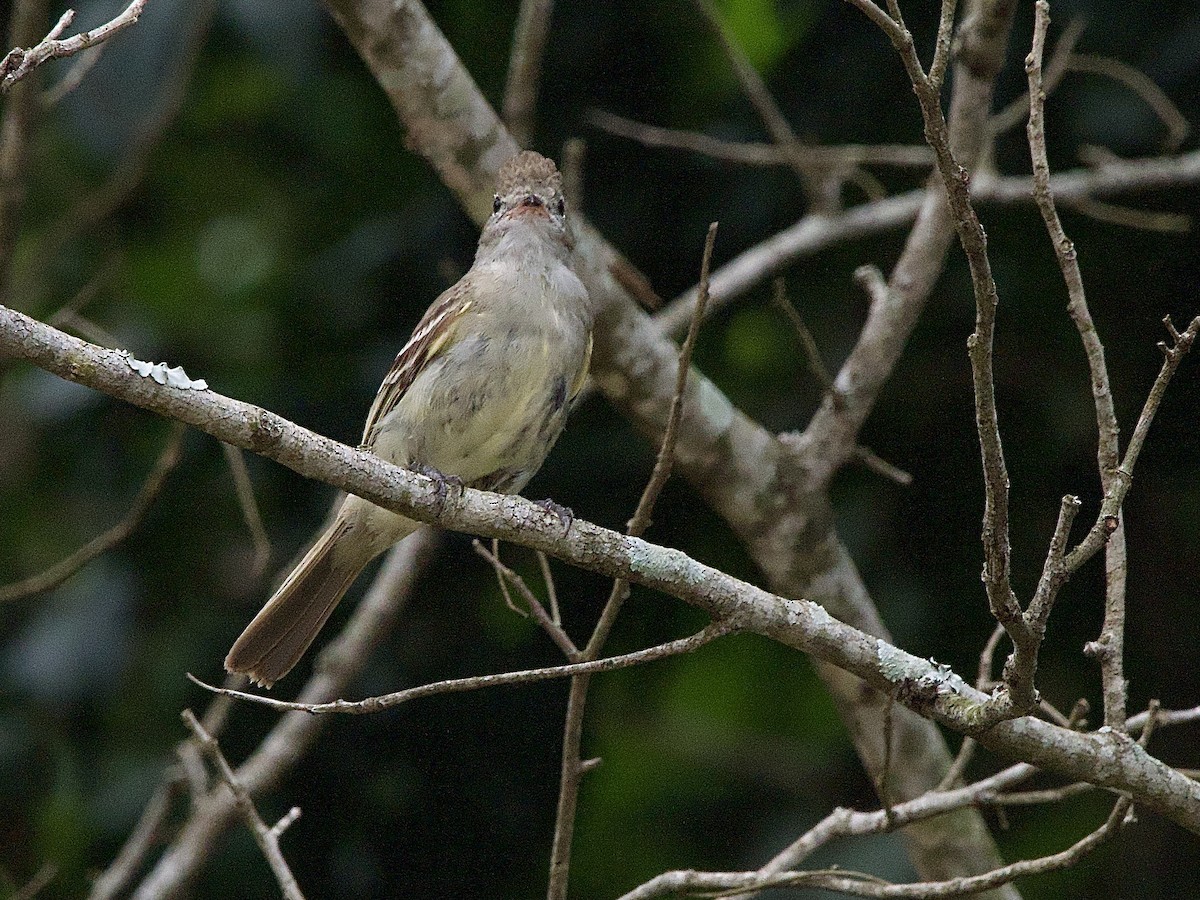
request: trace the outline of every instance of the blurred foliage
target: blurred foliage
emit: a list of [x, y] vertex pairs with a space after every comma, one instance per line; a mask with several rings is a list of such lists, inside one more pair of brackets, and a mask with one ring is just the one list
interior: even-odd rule
[[[336, 27], [313, 3], [223, 1], [179, 111], [154, 147], [137, 189], [101, 224], [64, 235], [62, 217], [118, 171], [160, 108], [201, 5], [154, 0], [137, 26], [112, 45], [77, 91], [44, 118], [33, 140], [30, 189], [17, 256], [15, 305], [45, 318], [95, 282], [86, 317], [143, 358], [170, 360], [225, 393], [262, 405], [320, 432], [353, 443], [382, 373], [427, 303], [470, 264], [476, 233], [422, 161], [406, 151], [393, 113]], [[182, 673], [218, 678], [224, 651], [270, 590], [250, 573], [251, 550], [222, 453], [209, 438], [190, 434], [182, 465], [134, 538], [54, 591], [0, 609], [0, 898], [52, 860], [60, 873], [43, 897], [78, 897], [128, 833], [183, 733], [178, 710], [206, 702]], [[753, 867], [837, 804], [873, 807], [873, 793], [806, 658], [763, 639], [739, 636], [692, 656], [595, 679], [584, 748], [605, 761], [583, 784], [572, 895], [607, 898], [668, 867]], [[266, 817], [303, 807], [282, 845], [309, 897], [532, 897], [542, 894], [554, 812], [565, 683], [424, 700], [381, 716], [331, 721], [316, 748], [262, 805]], [[536, 147], [555, 156], [569, 136], [588, 139], [585, 210], [668, 297], [695, 281], [706, 223], [720, 219], [719, 264], [803, 214], [803, 193], [788, 170], [745, 170], [687, 154], [647, 150], [587, 127], [589, 107], [738, 140], [763, 140], [763, 131], [692, 3], [559, 0], [547, 51]], [[991, 626], [979, 581], [981, 490], [965, 340], [974, 320], [968, 279], [956, 250], [863, 439], [916, 478], [907, 490], [852, 468], [835, 485], [839, 529], [902, 646], [970, 673]], [[1032, 208], [983, 209], [1002, 300], [997, 347], [997, 388], [1012, 478], [1014, 578], [1024, 596], [1035, 581], [1062, 493], [1082, 495], [1086, 522], [1098, 502], [1087, 375], [1050, 247]], [[27, 367], [0, 364], [0, 583], [39, 571], [121, 518], [167, 436], [165, 423]], [[1127, 509], [1131, 556], [1128, 650], [1132, 705], [1196, 703], [1197, 596], [1200, 368], [1189, 360], [1172, 388], [1143, 458]], [[766, 78], [798, 134], [820, 143], [919, 141], [919, 114], [889, 44], [857, 13], [835, 0], [720, 0], [722, 21]], [[1185, 321], [1200, 310], [1200, 257], [1195, 234], [1146, 234], [1066, 212], [1112, 372], [1118, 412], [1127, 434], [1158, 367], [1163, 314]], [[462, 538], [452, 538], [352, 694], [558, 661], [547, 639], [504, 608], [489, 571]], [[705, 326], [696, 361], [743, 409], [773, 430], [801, 428], [821, 396], [765, 284]], [[1055, 30], [1082, 15], [1082, 51], [1116, 56], [1148, 73], [1194, 123], [1200, 119], [1200, 15], [1194, 2], [1055, 2]], [[554, 497], [590, 520], [621, 529], [651, 467], [653, 450], [599, 399], [580, 410], [529, 495]], [[1021, 884], [1026, 897], [1189, 897], [1200, 877], [1196, 839], [1148, 812], [1130, 832], [1071, 872]], [[1158, 152], [1165, 131], [1129, 92], [1095, 76], [1071, 75], [1048, 105], [1052, 165], [1071, 168], [1085, 143], [1133, 156]], [[863, 262], [889, 267], [902, 245], [899, 231], [835, 248], [788, 270], [788, 289], [833, 368], [849, 350], [867, 307], [849, 275]], [[1102, 589], [1095, 563], [1067, 587], [1053, 620], [1039, 682], [1046, 697], [1065, 709], [1080, 695], [1098, 703], [1097, 674], [1079, 650], [1098, 630]], [[489, 98], [499, 105], [516, 0], [445, 0], [429, 6]], [[668, 485], [648, 537], [753, 581], [756, 569], [718, 518], [679, 480]], [[268, 462], [248, 460], [281, 568], [318, 525], [331, 493]], [[1011, 813], [998, 838], [1008, 856], [1057, 851], [1102, 820], [1102, 796]], [[245, 830], [236, 827], [204, 874], [197, 897], [272, 897], [270, 874]], [[695, 610], [636, 590], [611, 641], [616, 652], [679, 636], [702, 624]], [[568, 628], [585, 635], [607, 590], [600, 578], [556, 566]], [[836, 847], [823, 859], [891, 877], [911, 876], [899, 841], [889, 838]], [[239, 707], [221, 741], [235, 763], [253, 748], [274, 717]], [[1020, 94], [1031, 12], [1022, 4], [998, 100]], [[1174, 764], [1200, 767], [1195, 728], [1162, 732], [1155, 749]], [[1200, 191], [1192, 187], [1136, 198], [1138, 207], [1200, 213]], [[1028, 168], [1020, 128], [998, 142], [1001, 170]], [[929, 48], [935, 3], [904, 5], [921, 47]], [[103, 22], [116, 3], [81, 3], [79, 25]], [[878, 173], [893, 191], [918, 186], [919, 175]], [[536, 581], [536, 562], [513, 547], [505, 558]], [[276, 690], [285, 697], [301, 683], [310, 661]], [[71, 64], [46, 66], [51, 81]]]

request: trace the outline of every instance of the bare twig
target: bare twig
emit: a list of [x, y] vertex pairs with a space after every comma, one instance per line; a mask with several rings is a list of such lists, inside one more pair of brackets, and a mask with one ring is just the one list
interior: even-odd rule
[[1088, 198], [1064, 200], [1063, 205], [1079, 213], [1097, 221], [1140, 230], [1165, 233], [1186, 233], [1193, 228], [1193, 217], [1187, 214], [1162, 211], [1149, 211]]
[[114, 900], [125, 893], [126, 887], [139, 871], [154, 845], [160, 840], [174, 799], [181, 789], [181, 780], [173, 773], [163, 779], [144, 806], [138, 821], [114, 860], [96, 879], [88, 896], [88, 900]]
[[[586, 673], [572, 678], [565, 719], [559, 795], [547, 890], [547, 900], [566, 900], [579, 785], [583, 772], [581, 748], [583, 716], [590, 680]], [[689, 331], [680, 349], [675, 390], [662, 441], [653, 470], [627, 528], [629, 537], [639, 537], [649, 527], [654, 506], [670, 475], [674, 460], [676, 435], [682, 415], [682, 400], [687, 381], [691, 358], [706, 305], [713, 250], [718, 226], [715, 221], [708, 229], [701, 263], [700, 295]], [[629, 591], [629, 581], [619, 577], [615, 582], [587, 645], [578, 657], [580, 661], [597, 660]], [[716, 623], [710, 627], [720, 631], [723, 626]]]
[[80, 33], [66, 39], [58, 39], [75, 18], [74, 10], [67, 10], [43, 40], [28, 50], [17, 47], [10, 51], [0, 64], [0, 91], [7, 92], [13, 85], [49, 59], [68, 57], [109, 39], [136, 23], [148, 0], [133, 0], [124, 10], [109, 21], [89, 31]]
[[793, 130], [774, 99], [763, 78], [754, 67], [742, 49], [728, 34], [711, 0], [691, 0], [724, 51], [743, 92], [748, 98], [772, 139], [784, 154], [787, 161], [800, 178], [810, 201], [815, 208], [827, 210], [836, 207], [838, 198], [835, 185], [825, 184], [827, 172], [824, 167], [813, 167], [798, 151], [800, 144]]
[[[798, 261], [835, 246], [866, 236], [908, 225], [919, 214], [927, 198], [927, 190], [921, 189], [862, 204], [833, 215], [822, 213], [809, 214], [766, 240], [740, 253], [712, 274], [710, 315], [721, 311], [762, 283]], [[1080, 169], [1054, 174], [1050, 183], [1056, 202], [1065, 205], [1123, 193], [1162, 190], [1200, 182], [1200, 150], [1173, 158], [1150, 157], [1133, 160], [1108, 159], [1094, 168]], [[971, 196], [977, 205], [1010, 206], [1031, 203], [1033, 198], [1031, 178], [1020, 176], [976, 176], [971, 185]], [[666, 304], [654, 318], [665, 334], [682, 334], [690, 321], [696, 293], [694, 286]], [[896, 267], [905, 277], [903, 284], [923, 285], [925, 281], [899, 262]], [[899, 330], [892, 322], [882, 323], [882, 331], [893, 332]], [[1140, 221], [1117, 222], [1143, 228]], [[911, 287], [901, 293], [905, 297], [917, 289]], [[894, 269], [891, 279], [893, 287], [898, 283]]]
[[579, 657], [578, 649], [570, 638], [562, 628], [545, 609], [523, 578], [500, 560], [496, 548], [497, 542], [493, 542], [493, 551], [489, 552], [477, 538], [472, 544], [474, 550], [492, 566], [506, 598], [506, 602], [524, 616], [524, 612], [513, 606], [505, 584], [511, 584], [518, 589], [525, 600], [534, 618], [569, 660], [574, 661]]
[[[960, 877], [943, 881], [894, 884], [864, 874], [834, 869], [796, 872], [699, 872], [690, 870], [664, 873], [623, 896], [619, 900], [641, 900], [668, 895], [691, 896], [711, 896], [717, 892], [731, 892], [789, 886], [829, 890], [853, 896], [873, 898], [943, 898], [964, 896], [1006, 884], [1018, 878], [1068, 868], [1119, 832], [1131, 804], [1123, 797], [1116, 804], [1103, 825], [1064, 851], [1036, 859], [1019, 861], [980, 875]], [[845, 822], [858, 815], [872, 815], [840, 811]], [[839, 821], [832, 824], [830, 830], [842, 831], [847, 827]]]
[[577, 663], [439, 681], [358, 701], [334, 700], [325, 702], [286, 701], [263, 695], [211, 685], [188, 673], [189, 680], [211, 692], [283, 711], [296, 711], [316, 715], [336, 713], [358, 715], [374, 713], [427, 697], [466, 692], [488, 688], [528, 684], [577, 675], [613, 671], [692, 652], [735, 630], [732, 624], [717, 622], [693, 635], [626, 654]]
[[541, 74], [542, 61], [553, 8], [553, 0], [522, 0], [515, 28], [502, 112], [502, 118], [516, 142], [523, 147], [531, 146]]
[[185, 709], [181, 715], [184, 722], [195, 735], [200, 747], [220, 779], [233, 795], [236, 806], [259, 846], [287, 900], [305, 900], [279, 846], [278, 839], [283, 830], [299, 816], [299, 810], [296, 806], [274, 827], [267, 826], [260, 816], [246, 788], [239, 780], [221, 751], [217, 740], [208, 733], [190, 709]]
[[[27, 194], [27, 173], [30, 155], [29, 149], [37, 129], [40, 109], [37, 100], [38, 85], [35, 80], [17, 87], [6, 100], [0, 125], [0, 302], [8, 304], [13, 270], [13, 258]], [[22, 43], [35, 41], [43, 26], [48, 0], [17, 0], [11, 4], [8, 25], [9, 39]]]
[[[317, 702], [339, 696], [368, 659], [372, 649], [386, 636], [436, 545], [437, 532], [423, 528], [396, 547], [388, 555], [375, 580], [353, 612], [342, 633], [321, 652], [313, 675], [300, 693], [301, 700]], [[154, 900], [181, 895], [209, 856], [217, 839], [236, 820], [237, 810], [229, 793], [210, 794], [203, 804], [193, 807], [176, 836], [131, 896], [136, 900]], [[271, 788], [306, 753], [326, 720], [320, 717], [296, 715], [282, 717], [237, 771], [237, 777], [253, 797]], [[220, 709], [205, 715], [205, 728], [212, 734]]]
[[43, 107], [50, 108], [56, 106], [64, 97], [75, 90], [100, 59], [108, 44], [105, 42], [91, 47], [81, 52], [77, 58], [62, 78], [42, 94], [41, 100]]
[[[1079, 332], [1088, 362], [1098, 429], [1098, 462], [1101, 484], [1106, 494], [1111, 493], [1116, 479], [1120, 453], [1118, 428], [1102, 345], [1090, 313], [1074, 247], [1064, 231], [1051, 194], [1045, 134], [1042, 60], [1050, 18], [1047, 0], [1039, 0], [1035, 5], [1035, 23], [1032, 47], [1025, 64], [1029, 84], [1030, 112], [1027, 130], [1033, 164], [1034, 194], [1067, 286], [1069, 298], [1068, 311]], [[1125, 538], [1119, 510], [1106, 549], [1106, 604], [1102, 637], [1107, 649], [1101, 659], [1106, 725], [1123, 731], [1125, 716], [1125, 683], [1123, 673], [1123, 642], [1125, 611]], [[1029, 612], [1035, 617], [1034, 629], [1043, 633], [1049, 610], [1045, 606], [1069, 574], [1064, 563], [1066, 535], [1056, 532], [1053, 549]], [[1070, 520], [1080, 506], [1077, 498], [1064, 498], [1060, 519], [1060, 531], [1069, 500], [1073, 505]]]
[[271, 556], [271, 543], [266, 531], [243, 454], [240, 449], [221, 442], [221, 446], [232, 475], [243, 519], [250, 533], [254, 547], [252, 571], [256, 578], [261, 576], [265, 571]]
[[[1069, 60], [1085, 28], [1085, 21], [1078, 17], [1069, 22], [1060, 35], [1050, 59], [1043, 70], [1042, 89], [1048, 97], [1059, 85], [1067, 70]], [[1012, 101], [1000, 111], [992, 116], [988, 122], [989, 133], [993, 138], [1027, 121], [1030, 107], [1027, 91]]]
[[1105, 494], [1098, 517], [1085, 537], [1066, 556], [1065, 564], [1069, 573], [1073, 573], [1093, 556], [1105, 544], [1117, 526], [1119, 512], [1131, 484], [1133, 472], [1150, 427], [1161, 404], [1170, 381], [1200, 333], [1200, 317], [1194, 318], [1185, 331], [1179, 333], [1167, 315], [1163, 320], [1171, 339], [1170, 343], [1161, 341], [1158, 346], [1164, 357], [1163, 364], [1148, 394], [1110, 491]]
[[[494, 571], [497, 577], [497, 581], [506, 607], [513, 612], [523, 618], [529, 618], [529, 613], [517, 606], [512, 597], [508, 581], [501, 570], [493, 565]], [[492, 539], [491, 558], [498, 562], [500, 553], [500, 543], [498, 539]], [[475, 550], [479, 553], [479, 546]]]
[[853, 455], [853, 460], [868, 470], [903, 487], [910, 486], [913, 482], [913, 475], [879, 456], [874, 450], [864, 445], [859, 445], [854, 448]]
[[[778, 278], [773, 281], [772, 300], [775, 306], [785, 315], [800, 341], [809, 371], [823, 391], [830, 392], [835, 390], [833, 380], [821, 356], [816, 341], [800, 313], [788, 297], [784, 278]], [[839, 402], [835, 395], [833, 403]]]
[[550, 616], [555, 625], [561, 626], [561, 618], [556, 587], [547, 555], [541, 551], [535, 551], [547, 591], [547, 596], [550, 607]]
[[172, 429], [167, 443], [122, 520], [84, 545], [69, 556], [40, 573], [8, 585], [0, 586], [0, 604], [24, 598], [51, 590], [64, 582], [88, 563], [122, 543], [136, 530], [163, 488], [168, 477], [180, 462], [182, 455], [182, 444], [185, 428], [177, 423]]
[[829, 168], [852, 168], [857, 166], [870, 165], [909, 169], [929, 169], [934, 163], [933, 155], [927, 146], [896, 144], [868, 145], [838, 145], [834, 146], [795, 144], [786, 150], [777, 144], [726, 141], [703, 133], [666, 128], [643, 123], [599, 109], [591, 109], [586, 115], [587, 120], [594, 126], [610, 134], [635, 141], [647, 147], [684, 150], [727, 162], [756, 167], [791, 165], [793, 159], [802, 159], [808, 169]]

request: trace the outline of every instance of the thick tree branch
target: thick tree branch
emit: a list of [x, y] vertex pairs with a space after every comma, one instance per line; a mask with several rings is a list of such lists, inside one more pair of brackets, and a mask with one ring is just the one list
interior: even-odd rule
[[[903, 704], [950, 728], [975, 735], [984, 746], [1076, 781], [1086, 781], [1131, 794], [1141, 804], [1200, 834], [1200, 784], [1187, 779], [1122, 736], [1111, 734], [1082, 735], [1027, 716], [999, 723], [984, 732], [977, 731], [987, 708], [986, 697], [944, 670], [840, 621], [812, 602], [782, 598], [691, 559], [678, 550], [658, 546], [577, 520], [565, 534], [557, 516], [529, 500], [468, 489], [446, 498], [430, 479], [313, 433], [263, 409], [204, 390], [190, 390], [160, 385], [134, 371], [127, 356], [82, 341], [0, 306], [0, 353], [28, 360], [65, 378], [201, 429], [217, 439], [271, 458], [307, 477], [315, 478], [411, 518], [530, 547], [591, 571], [640, 584], [689, 602], [730, 627], [759, 633], [848, 671], [889, 697], [898, 690]], [[252, 791], [262, 786], [245, 771], [238, 773]]]

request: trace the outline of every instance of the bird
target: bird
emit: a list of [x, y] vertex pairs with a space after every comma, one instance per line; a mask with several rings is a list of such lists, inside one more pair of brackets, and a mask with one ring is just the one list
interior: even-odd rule
[[[370, 407], [360, 446], [389, 462], [435, 477], [443, 489], [447, 482], [503, 493], [521, 492], [542, 464], [563, 429], [570, 406], [586, 380], [592, 349], [593, 311], [586, 288], [575, 272], [561, 176], [553, 161], [533, 151], [521, 151], [504, 163], [498, 172], [492, 212], [483, 227], [473, 264], [461, 279], [434, 300], [395, 359]], [[419, 527], [417, 522], [348, 494], [329, 524], [234, 643], [225, 660], [226, 671], [247, 675], [254, 683], [269, 688], [297, 664], [343, 596], [369, 562]]]

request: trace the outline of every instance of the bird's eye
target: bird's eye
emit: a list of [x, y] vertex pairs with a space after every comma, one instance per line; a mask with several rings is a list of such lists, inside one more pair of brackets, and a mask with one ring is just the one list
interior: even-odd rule
[[556, 201], [555, 207], [556, 211], [559, 216], [563, 216], [565, 213], [565, 203], [564, 199], [560, 198]]
[[495, 194], [493, 204], [493, 212], [497, 213], [501, 210], [502, 206], [502, 202], [500, 196]]

